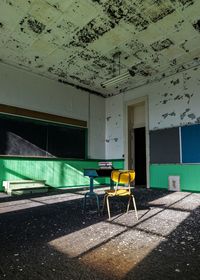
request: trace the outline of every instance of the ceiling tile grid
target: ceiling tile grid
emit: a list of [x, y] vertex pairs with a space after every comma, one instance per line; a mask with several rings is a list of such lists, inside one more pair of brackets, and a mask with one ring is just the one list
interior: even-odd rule
[[[200, 0], [83, 0], [1, 0], [0, 5], [0, 61], [19, 67], [64, 83], [84, 88], [89, 91], [106, 97], [118, 94], [135, 87], [160, 79], [191, 67], [198, 66], [200, 58]], [[125, 81], [103, 87], [102, 83], [122, 73], [129, 73]]]

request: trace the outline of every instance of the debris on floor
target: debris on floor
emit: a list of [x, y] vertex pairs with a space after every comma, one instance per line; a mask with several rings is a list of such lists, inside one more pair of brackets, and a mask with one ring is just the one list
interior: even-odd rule
[[[87, 211], [83, 215], [82, 210], [84, 192], [71, 193], [66, 192], [35, 195], [31, 197], [10, 197], [0, 193], [0, 279], [15, 280], [56, 280], [69, 279], [73, 280], [82, 279], [93, 280], [104, 279], [138, 279], [143, 280], [200, 279], [200, 194], [185, 192], [171, 192], [160, 190], [134, 189], [139, 218], [138, 222], [132, 209], [126, 215], [126, 201], [113, 201], [111, 205], [112, 217], [110, 221], [105, 210], [104, 215], [99, 216], [94, 205], [87, 205]], [[103, 201], [103, 191], [98, 190], [101, 201]]]

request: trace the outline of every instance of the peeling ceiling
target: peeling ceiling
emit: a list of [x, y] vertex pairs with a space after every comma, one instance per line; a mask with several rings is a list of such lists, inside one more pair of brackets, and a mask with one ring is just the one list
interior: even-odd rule
[[[155, 81], [200, 64], [200, 0], [194, 0], [76, 0], [0, 0], [0, 58], [1, 62], [15, 66], [61, 82], [75, 86], [106, 97], [118, 94], [139, 86]], [[102, 83], [122, 73], [128, 73], [127, 78], [116, 84], [103, 87]]]

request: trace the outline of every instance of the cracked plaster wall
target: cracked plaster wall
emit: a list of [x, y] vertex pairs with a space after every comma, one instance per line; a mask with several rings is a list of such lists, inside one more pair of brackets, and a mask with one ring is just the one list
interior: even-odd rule
[[[115, 125], [114, 119], [116, 119], [118, 114], [123, 115], [123, 104], [128, 101], [136, 99], [141, 97], [148, 96], [149, 128], [151, 130], [161, 129], [176, 126], [190, 125], [191, 124], [200, 123], [200, 68], [196, 67], [186, 71], [147, 85], [142, 86], [115, 97], [111, 97], [106, 100], [106, 116], [109, 117], [109, 121], [106, 121], [106, 139], [111, 141], [106, 143], [106, 154], [107, 158], [121, 158], [124, 153], [124, 142], [123, 138], [124, 124], [123, 119], [117, 120], [118, 125]], [[116, 142], [112, 139], [117, 138], [120, 139]]]
[[200, 112], [199, 108], [200, 104], [200, 68], [194, 68], [189, 70], [175, 75], [166, 79], [161, 82], [152, 85], [150, 89], [149, 98], [149, 124], [150, 130], [160, 129], [169, 127], [178, 126], [188, 125], [198, 123], [200, 123]]
[[[0, 64], [0, 104], [4, 104], [52, 114], [88, 121], [88, 137], [90, 148], [88, 152], [90, 158], [104, 158], [105, 154], [105, 139], [103, 135], [99, 138], [99, 127], [105, 127], [105, 118], [104, 113], [100, 118], [100, 113], [104, 112], [105, 108], [105, 99], [101, 97], [97, 96], [89, 98], [89, 93], [83, 91], [67, 85], [62, 84], [46, 78], [35, 75], [31, 73], [8, 66], [9, 65]], [[90, 111], [89, 113], [90, 108], [95, 108]]]

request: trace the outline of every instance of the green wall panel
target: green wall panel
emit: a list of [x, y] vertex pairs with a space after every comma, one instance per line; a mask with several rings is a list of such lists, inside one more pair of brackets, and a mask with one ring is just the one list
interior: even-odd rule
[[150, 187], [153, 188], [168, 188], [168, 176], [177, 176], [175, 175], [180, 176], [180, 187], [182, 191], [187, 191], [200, 192], [200, 164], [153, 164], [151, 165], [150, 166]]
[[[0, 191], [3, 191], [2, 184], [3, 180], [18, 180], [23, 179], [42, 180], [46, 180], [46, 184], [52, 187], [59, 188], [66, 187], [89, 186], [89, 178], [84, 176], [83, 175], [83, 168], [98, 168], [98, 162], [103, 160], [55, 160], [38, 159], [0, 158]], [[124, 160], [108, 160], [113, 162], [114, 169], [115, 168], [123, 169], [124, 165]], [[93, 181], [95, 185], [104, 184], [109, 184], [109, 178], [97, 178]]]

